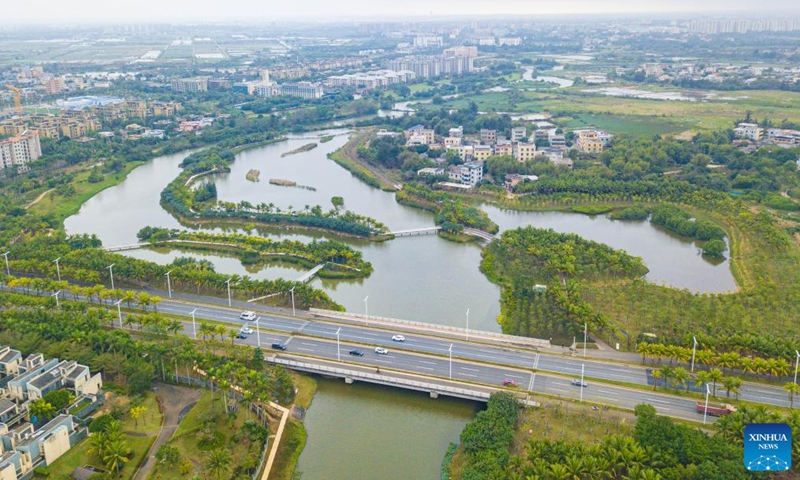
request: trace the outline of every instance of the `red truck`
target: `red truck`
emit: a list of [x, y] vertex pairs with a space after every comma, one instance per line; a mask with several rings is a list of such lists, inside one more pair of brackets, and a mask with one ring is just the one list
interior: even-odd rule
[[736, 411], [736, 407], [729, 404], [712, 403], [708, 403], [706, 411], [706, 406], [705, 402], [696, 402], [696, 411], [699, 413], [704, 413], [704, 410], [708, 415], [715, 416], [724, 416], [732, 413]]

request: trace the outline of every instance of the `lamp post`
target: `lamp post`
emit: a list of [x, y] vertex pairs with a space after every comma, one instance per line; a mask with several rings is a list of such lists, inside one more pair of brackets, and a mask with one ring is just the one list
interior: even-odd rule
[[170, 299], [172, 298], [171, 287], [170, 276], [171, 270], [167, 272], [166, 271], [165, 277], [166, 275], [167, 281], [168, 291], [168, 295]]
[[231, 277], [225, 282], [227, 286], [228, 304], [230, 308], [232, 305], [231, 296], [230, 283], [233, 278]]
[[340, 326], [337, 330], [336, 334], [337, 340], [337, 361], [341, 362], [340, 355], [340, 331], [341, 329]]
[[798, 363], [800, 363], [800, 351], [797, 351], [796, 349], [796, 361], [794, 377], [794, 383], [797, 383], [798, 367]]
[[121, 302], [124, 300], [120, 299], [115, 304], [117, 307], [118, 313], [118, 317], [120, 324], [120, 328], [122, 328], [123, 322], [121, 312]]
[[291, 295], [292, 309], [292, 316], [296, 316], [295, 307], [295, 302], [294, 293], [295, 287], [292, 287], [290, 290]]
[[56, 306], [58, 307], [60, 306], [59, 301], [59, 295], [61, 292], [61, 290], [60, 290], [51, 295], [52, 296], [54, 296], [56, 300]]
[[369, 295], [367, 295], [364, 300], [365, 306], [365, 325], [368, 325], [368, 318], [369, 320], [368, 311], [368, 303]]
[[696, 347], [698, 342], [697, 341], [695, 336], [693, 336], [693, 350], [691, 364], [691, 370], [689, 371], [693, 372], [695, 361]]
[[707, 389], [706, 395], [704, 411], [703, 422], [704, 426], [706, 423], [707, 411], [708, 405], [708, 401], [710, 392], [708, 384], [706, 384], [706, 391]]
[[2, 254], [5, 258], [5, 263], [8, 277], [9, 275], [10, 277], [10, 272], [9, 265], [8, 256], [10, 253], [10, 251], [8, 251]]
[[59, 262], [61, 258], [62, 257], [59, 257], [53, 261], [56, 265], [57, 269], [57, 278], [60, 283], [61, 280], [60, 271], [60, 267]]
[[470, 311], [469, 307], [466, 312], [466, 340], [468, 343], [469, 339], [469, 309]]
[[193, 337], [196, 341], [197, 335], [197, 331], [195, 317], [195, 313], [197, 309], [196, 308], [191, 312], [193, 327]]
[[113, 268], [114, 264], [112, 262], [112, 264], [107, 267], [105, 267], [109, 270], [110, 274], [111, 288], [113, 290], [115, 289], [114, 285], [113, 272]]
[[585, 323], [584, 328], [584, 333], [583, 352], [583, 356], [585, 359], [586, 355], [586, 349], [588, 330], [588, 323]]
[[259, 349], [261, 346], [260, 341], [260, 337], [259, 322], [261, 317], [258, 317], [254, 322], [254, 323], [256, 327], [257, 338], [257, 342]]
[[580, 400], [582, 403], [583, 399], [583, 391], [585, 387], [584, 386], [584, 364], [582, 364], [581, 369], [581, 379], [580, 396]]
[[538, 352], [532, 366], [532, 373], [530, 382], [528, 390], [533, 394], [536, 372], [538, 368], [538, 364], [540, 355]]
[[449, 379], [452, 380], [452, 352], [453, 344], [451, 343], [448, 350], [449, 354]]

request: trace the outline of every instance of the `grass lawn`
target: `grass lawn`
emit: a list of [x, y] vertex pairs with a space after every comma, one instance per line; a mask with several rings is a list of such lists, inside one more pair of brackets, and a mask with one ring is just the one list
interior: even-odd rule
[[127, 415], [123, 423], [123, 431], [133, 431], [145, 433], [158, 431], [161, 427], [162, 419], [162, 415], [159, 410], [155, 395], [153, 392], [148, 391], [141, 401], [136, 405], [148, 408], [139, 418], [138, 420], [134, 420], [130, 415], [131, 403], [126, 408]]
[[[203, 433], [203, 421], [208, 421], [210, 412], [215, 412], [223, 416], [219, 417], [214, 421], [215, 431], [221, 434], [222, 440], [217, 448], [225, 448], [231, 451], [233, 457], [232, 468], [249, 463], [257, 466], [261, 453], [261, 448], [245, 438], [241, 439], [234, 438], [248, 418], [245, 408], [241, 405], [234, 421], [230, 422], [224, 415], [224, 408], [220, 392], [215, 392], [213, 401], [210, 390], [205, 390], [201, 398], [184, 418], [173, 436], [173, 441], [181, 453], [183, 464], [188, 459], [191, 464], [186, 473], [181, 474], [178, 465], [164, 466], [158, 465], [153, 469], [152, 478], [161, 478], [175, 480], [185, 480], [197, 474], [203, 478], [202, 466], [210, 450], [200, 447], [198, 443]], [[250, 419], [257, 420], [256, 414], [251, 414]], [[234, 405], [233, 401], [229, 399], [229, 405]]]
[[624, 134], [636, 136], [647, 136], [677, 133], [691, 127], [691, 125], [674, 119], [662, 117], [650, 116], [618, 115], [587, 113], [589, 114], [576, 114], [571, 121], [565, 123], [565, 127], [576, 128], [581, 128], [592, 126], [603, 129], [615, 134]]
[[[78, 466], [90, 465], [101, 468], [104, 468], [103, 462], [93, 454], [88, 454], [89, 442], [89, 437], [85, 438], [51, 465], [48, 468], [51, 477], [57, 477], [61, 475], [69, 476]], [[132, 478], [139, 465], [143, 460], [157, 436], [143, 437], [130, 436], [125, 435], [126, 440], [133, 453], [131, 460], [126, 464], [118, 478], [122, 480], [128, 480]], [[96, 474], [91, 478], [100, 478], [101, 476]]]
[[285, 430], [283, 436], [270, 476], [271, 479], [278, 480], [290, 480], [295, 470], [300, 455], [305, 445], [307, 435], [303, 424], [299, 421], [295, 419], [290, 419], [286, 424]]
[[96, 183], [89, 183], [88, 178], [91, 172], [85, 171], [77, 174], [73, 185], [77, 194], [68, 198], [58, 195], [55, 191], [50, 193], [37, 203], [30, 208], [29, 211], [36, 214], [54, 213], [60, 219], [64, 219], [78, 212], [82, 204], [99, 192], [107, 188], [121, 183], [133, 169], [143, 164], [145, 162], [131, 162], [125, 164], [125, 168], [120, 172], [112, 174], [105, 174], [103, 181]]

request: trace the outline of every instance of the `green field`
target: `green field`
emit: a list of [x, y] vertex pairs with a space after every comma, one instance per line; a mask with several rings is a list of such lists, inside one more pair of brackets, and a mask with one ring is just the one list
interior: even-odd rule
[[678, 120], [649, 116], [617, 115], [588, 113], [575, 115], [572, 120], [563, 125], [572, 128], [596, 127], [617, 134], [624, 134], [637, 136], [648, 135], [660, 135], [678, 133], [686, 130], [692, 126]]

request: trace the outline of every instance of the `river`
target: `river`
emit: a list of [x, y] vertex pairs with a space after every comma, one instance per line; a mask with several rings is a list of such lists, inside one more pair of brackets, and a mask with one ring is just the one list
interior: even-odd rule
[[[430, 400], [426, 396], [403, 391], [320, 380], [320, 389], [307, 415], [308, 443], [298, 465], [306, 480], [437, 478], [443, 454], [475, 411], [475, 404], [446, 399]], [[499, 288], [487, 281], [478, 269], [482, 249], [476, 244], [456, 244], [431, 235], [399, 238], [381, 243], [345, 238], [375, 266], [369, 279], [354, 281], [313, 281], [349, 310], [363, 313], [367, 295], [369, 315], [382, 315], [463, 327], [468, 307], [470, 328], [498, 332]], [[274, 203], [282, 208], [319, 204], [328, 210], [332, 196], [343, 196], [347, 209], [372, 216], [396, 230], [434, 225], [432, 214], [397, 204], [392, 194], [366, 186], [325, 156], [346, 143], [347, 137], [341, 135], [307, 152], [281, 157], [285, 153], [312, 141], [302, 137], [240, 153], [228, 173], [214, 176], [220, 200]], [[694, 243], [668, 234], [646, 222], [626, 222], [559, 212], [515, 212], [484, 205], [485, 210], [503, 230], [529, 224], [572, 232], [641, 255], [650, 269], [649, 281], [709, 292], [729, 290], [735, 287], [727, 262], [715, 266], [701, 258]], [[135, 243], [138, 230], [147, 225], [179, 229], [179, 223], [159, 206], [159, 192], [179, 174], [184, 153], [159, 157], [134, 170], [123, 183], [105, 190], [86, 202], [78, 213], [64, 221], [68, 233], [96, 233], [106, 246]], [[238, 260], [214, 254], [135, 250], [124, 254], [165, 264], [180, 255], [210, 259], [219, 272], [245, 274], [258, 278], [297, 278], [303, 272], [293, 265], [275, 265], [253, 271], [245, 270]], [[259, 229], [259, 233], [307, 241], [329, 235], [282, 228]], [[268, 184], [269, 178], [281, 178], [314, 187], [316, 191]], [[253, 183], [244, 178], [252, 167], [261, 171], [261, 182]]]
[[458, 443], [460, 433], [464, 426], [474, 415], [478, 405], [472, 402], [444, 397], [430, 399], [428, 394], [357, 383], [348, 385], [341, 381], [320, 379], [318, 389], [304, 422], [308, 432], [307, 444], [300, 457], [297, 470], [302, 473], [302, 480], [388, 480], [431, 479], [438, 478], [443, 458], [450, 442]]
[[522, 81], [536, 81], [549, 82], [557, 84], [558, 88], [562, 88], [571, 87], [575, 81], [559, 77], [547, 76], [541, 76], [533, 77], [534, 68], [526, 68], [523, 74]]

